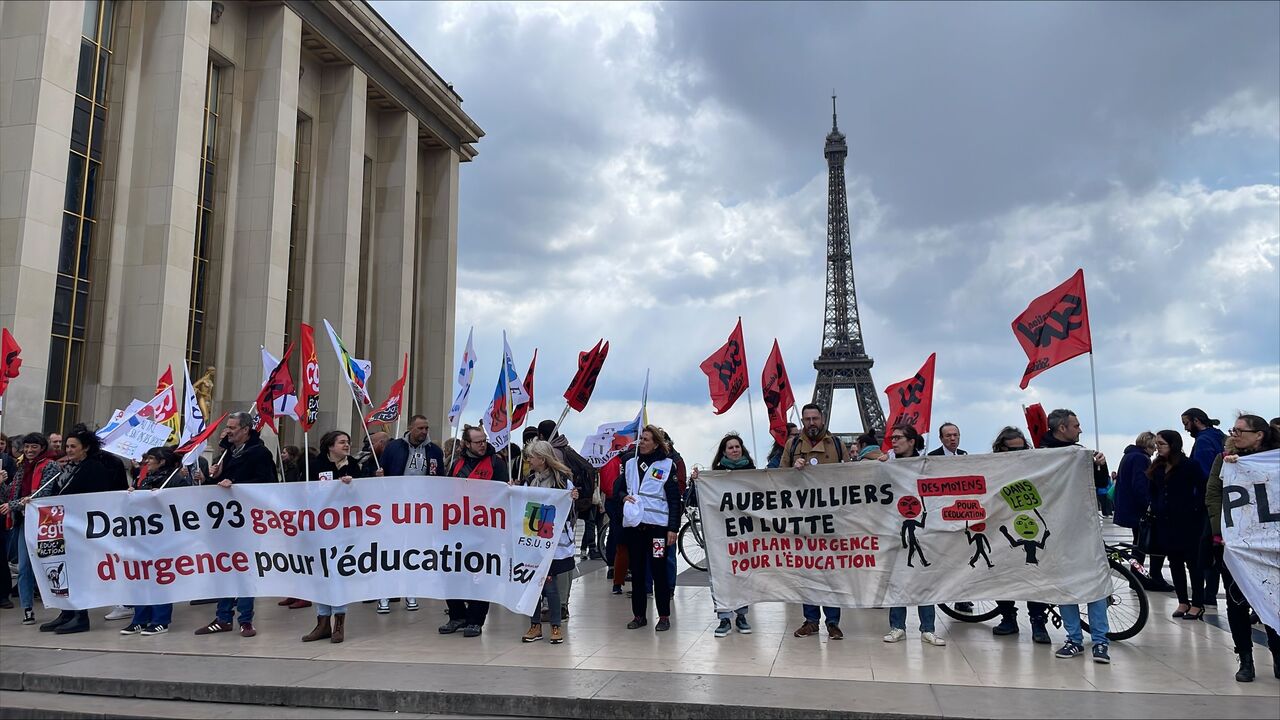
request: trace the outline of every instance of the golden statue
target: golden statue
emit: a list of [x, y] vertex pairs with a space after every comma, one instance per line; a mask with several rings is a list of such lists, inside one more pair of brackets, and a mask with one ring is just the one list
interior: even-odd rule
[[206, 422], [210, 419], [211, 402], [213, 392], [214, 376], [216, 371], [216, 367], [210, 366], [201, 377], [192, 383], [193, 390], [196, 397], [196, 401]]

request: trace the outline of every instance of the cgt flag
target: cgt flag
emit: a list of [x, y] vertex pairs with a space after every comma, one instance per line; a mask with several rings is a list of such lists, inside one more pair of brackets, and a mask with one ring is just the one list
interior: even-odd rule
[[152, 420], [165, 425], [169, 427], [171, 432], [168, 444], [173, 444], [180, 438], [182, 416], [179, 411], [178, 393], [173, 381], [172, 368], [170, 364], [158, 380], [155, 392], [157, 396], [164, 395], [160, 406], [154, 409]]
[[771, 352], [766, 361], [761, 380], [762, 392], [769, 419], [770, 434], [779, 445], [785, 445], [787, 440], [787, 413], [796, 403], [783, 361], [778, 343], [775, 338]]
[[580, 352], [577, 371], [564, 395], [566, 401], [570, 408], [578, 412], [582, 412], [592, 396], [598, 377], [609, 351], [609, 343], [601, 339], [592, 350], [585, 352]]
[[253, 429], [260, 430], [264, 425], [271, 428], [273, 432], [279, 433], [274, 422], [275, 414], [275, 402], [281, 398], [294, 393], [294, 385], [288, 369], [288, 362], [295, 345], [291, 343], [278, 364], [269, 374], [255, 402]]
[[512, 413], [512, 422], [511, 427], [514, 429], [522, 426], [529, 412], [534, 409], [534, 375], [537, 356], [537, 348], [535, 348], [534, 354], [524, 380], [523, 385], [524, 390], [528, 397], [528, 401], [515, 406]]
[[1072, 277], [1049, 292], [1035, 299], [1012, 323], [1013, 333], [1029, 359], [1019, 388], [1025, 389], [1032, 378], [1049, 368], [1092, 350], [1083, 269], [1079, 269]]
[[1031, 438], [1032, 445], [1036, 448], [1041, 448], [1044, 437], [1049, 433], [1048, 419], [1047, 415], [1043, 407], [1039, 402], [1024, 408], [1024, 413]]
[[18, 377], [22, 361], [20, 357], [21, 349], [8, 329], [0, 329], [0, 397], [4, 394], [10, 381]]
[[745, 392], [749, 384], [748, 373], [745, 360], [741, 317], [725, 344], [700, 364], [700, 369], [707, 375], [711, 400], [715, 408], [715, 414], [721, 414], [729, 410], [740, 396]]
[[408, 361], [408, 354], [405, 353], [402, 374], [393, 384], [386, 400], [377, 408], [369, 413], [365, 419], [366, 424], [375, 422], [385, 424], [396, 422], [400, 416], [403, 402], [403, 390], [407, 379]]
[[312, 326], [301, 322], [300, 337], [301, 367], [301, 383], [299, 388], [296, 412], [297, 418], [304, 432], [308, 432], [317, 419], [320, 388], [320, 373], [314, 341], [314, 332]]
[[887, 387], [885, 391], [889, 401], [889, 421], [882, 448], [887, 451], [890, 446], [890, 429], [904, 424], [913, 426], [921, 436], [926, 436], [930, 426], [936, 353], [932, 353], [921, 368], [913, 377]]

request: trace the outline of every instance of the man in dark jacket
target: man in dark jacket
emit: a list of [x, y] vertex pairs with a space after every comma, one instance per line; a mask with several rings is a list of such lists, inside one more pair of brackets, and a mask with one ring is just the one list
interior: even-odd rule
[[[1189, 457], [1202, 469], [1205, 477], [1210, 476], [1215, 460], [1224, 452], [1225, 434], [1216, 427], [1221, 423], [1216, 419], [1211, 419], [1203, 409], [1193, 407], [1185, 411], [1181, 417], [1184, 428], [1195, 440]], [[1201, 564], [1204, 569], [1205, 591], [1204, 596], [1206, 607], [1216, 608], [1220, 581], [1219, 565], [1210, 561], [1213, 555], [1212, 535], [1207, 524], [1202, 531], [1200, 552], [1201, 556]]]
[[[462, 433], [463, 448], [460, 455], [454, 462], [449, 476], [473, 480], [492, 480], [507, 482], [511, 477], [504, 459], [488, 442], [486, 434], [481, 427], [465, 426]], [[458, 599], [448, 599], [447, 603], [450, 620], [438, 628], [439, 634], [452, 634], [461, 629], [464, 637], [479, 637], [491, 603], [485, 601]]]
[[928, 456], [944, 456], [967, 455], [967, 452], [959, 448], [960, 436], [960, 431], [957, 425], [953, 423], [947, 422], [940, 426], [939, 431], [939, 436], [941, 443], [941, 447], [929, 452]]
[[[224, 451], [222, 458], [210, 468], [210, 475], [221, 488], [229, 488], [236, 484], [277, 482], [277, 474], [273, 456], [263, 443], [257, 431], [253, 429], [252, 417], [246, 412], [236, 412], [227, 416], [227, 425], [223, 432], [220, 446]], [[252, 637], [257, 635], [252, 623], [254, 612], [254, 598], [237, 598], [231, 597], [218, 600], [215, 620], [206, 626], [196, 630], [195, 635], [205, 635], [230, 631], [233, 627], [234, 612], [239, 614], [240, 632], [243, 637]]]
[[386, 476], [441, 476], [445, 474], [443, 453], [440, 447], [431, 441], [428, 420], [421, 414], [409, 417], [409, 427], [404, 437], [390, 441], [380, 456], [380, 462]]

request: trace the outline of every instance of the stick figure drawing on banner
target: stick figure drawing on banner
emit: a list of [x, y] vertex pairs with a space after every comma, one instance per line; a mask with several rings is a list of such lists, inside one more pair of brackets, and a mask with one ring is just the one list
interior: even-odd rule
[[988, 568], [994, 567], [989, 557], [988, 553], [991, 547], [990, 543], [985, 534], [985, 523], [977, 523], [971, 527], [966, 522], [966, 534], [969, 544], [975, 546], [974, 553], [968, 562], [971, 567], [976, 567], [977, 560], [981, 557], [986, 563]]
[[902, 546], [908, 549], [907, 567], [914, 567], [912, 560], [913, 556], [918, 555], [924, 567], [930, 566], [924, 555], [915, 533], [917, 528], [924, 529], [927, 513], [920, 500], [913, 496], [904, 496], [897, 504], [898, 511], [904, 517], [901, 533]]
[[1015, 540], [1008, 532], [1007, 526], [1001, 525], [1000, 530], [1010, 544], [1011, 548], [1021, 547], [1026, 551], [1026, 564], [1038, 564], [1036, 553], [1037, 549], [1043, 550], [1050, 535], [1049, 529], [1045, 527], [1043, 536], [1039, 542], [1034, 540], [1040, 530], [1040, 524], [1046, 522], [1037, 510], [1033, 510], [1040, 523], [1024, 513], [1019, 515], [1014, 520], [1014, 529], [1022, 539]]

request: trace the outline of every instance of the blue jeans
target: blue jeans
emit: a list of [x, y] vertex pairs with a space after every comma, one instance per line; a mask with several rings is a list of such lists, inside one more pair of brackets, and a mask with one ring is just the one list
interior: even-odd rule
[[36, 584], [33, 570], [24, 534], [18, 533], [18, 585], [21, 607], [28, 610], [33, 607]]
[[[1096, 645], [1107, 645], [1109, 628], [1107, 610], [1107, 598], [1089, 602], [1087, 608], [1092, 643]], [[1059, 610], [1067, 636], [1068, 640], [1081, 645], [1083, 640], [1079, 608], [1077, 604], [1059, 605]]]
[[169, 602], [168, 604], [136, 606], [131, 624], [145, 626], [153, 624], [167, 626], [171, 624], [173, 605]]
[[332, 615], [345, 615], [347, 611], [347, 605], [333, 606], [316, 602], [315, 605], [318, 617], [328, 617]]
[[[540, 604], [545, 601], [548, 612], [548, 619], [551, 626], [558, 626], [562, 624], [562, 606], [558, 581], [559, 575], [553, 576], [549, 573], [543, 585], [541, 598], [539, 606], [535, 606], [534, 612], [530, 617], [531, 624], [541, 624]], [[560, 573], [563, 575], [568, 573]]]
[[[920, 632], [935, 632], [936, 607], [933, 605], [917, 606], [917, 611], [920, 622]], [[907, 607], [890, 607], [889, 612], [889, 623], [891, 628], [906, 630]]]
[[744, 617], [749, 613], [749, 606], [743, 606], [734, 611], [717, 612], [717, 617], [722, 620], [728, 620], [732, 619], [734, 614]]
[[[807, 622], [818, 623], [820, 618], [819, 613], [819, 607], [815, 605], [804, 604], [802, 607], [804, 617]], [[839, 625], [841, 614], [841, 609], [837, 607], [824, 607], [820, 608], [825, 615], [828, 623]]]
[[234, 616], [233, 610], [238, 611], [240, 624], [251, 623], [254, 615], [254, 598], [222, 598], [217, 602], [216, 619], [219, 623], [231, 624]]

